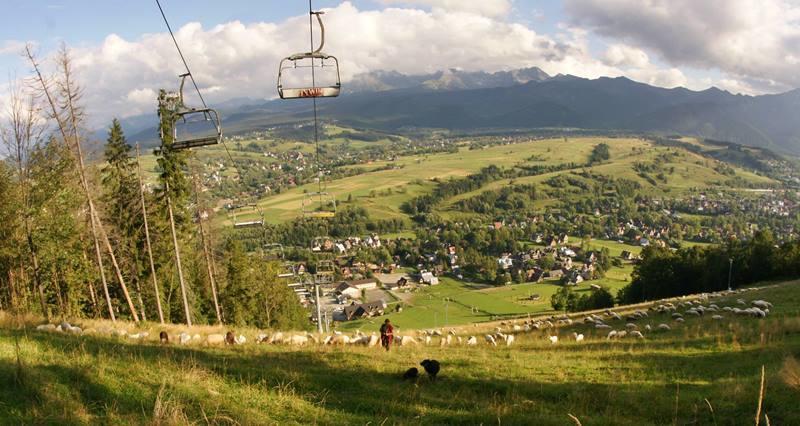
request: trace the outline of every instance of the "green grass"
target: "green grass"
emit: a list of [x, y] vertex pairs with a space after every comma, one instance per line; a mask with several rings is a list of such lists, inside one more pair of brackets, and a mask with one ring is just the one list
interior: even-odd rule
[[[344, 330], [368, 329], [377, 327], [384, 318], [389, 318], [394, 323], [404, 328], [420, 329], [459, 325], [489, 321], [498, 318], [513, 316], [553, 313], [549, 298], [562, 286], [557, 281], [549, 280], [539, 283], [515, 284], [497, 287], [467, 283], [443, 276], [437, 286], [424, 286], [414, 293], [408, 302], [403, 303], [403, 311], [391, 313], [384, 317], [344, 322], [339, 327]], [[629, 283], [632, 265], [627, 264], [622, 268], [612, 268], [603, 279], [581, 283], [573, 289], [580, 293], [590, 290], [590, 284], [597, 284], [608, 288], [613, 294]], [[532, 294], [538, 294], [541, 298], [537, 301], [527, 300]]]
[[[0, 332], [0, 424], [175, 424], [198, 423], [231, 424], [510, 424], [569, 425], [571, 413], [585, 425], [752, 424], [758, 404], [761, 366], [765, 367], [766, 390], [762, 408], [775, 426], [800, 423], [800, 368], [793, 359], [800, 357], [800, 284], [796, 282], [735, 296], [723, 304], [733, 304], [736, 297], [768, 299], [776, 304], [770, 317], [763, 320], [736, 317], [717, 322], [708, 317], [690, 320], [667, 333], [648, 333], [646, 340], [607, 341], [603, 335], [582, 327], [517, 335], [515, 346], [493, 348], [482, 342], [476, 347], [402, 346], [387, 353], [375, 348], [315, 346], [302, 348], [248, 344], [231, 348], [142, 344], [96, 336], [72, 336], [31, 331], [6, 318]], [[443, 363], [438, 382], [422, 379], [416, 384], [401, 381], [400, 373], [428, 357]], [[586, 341], [579, 343], [567, 339], [573, 329], [586, 333]], [[561, 334], [559, 345], [551, 345], [545, 337], [551, 333]], [[477, 333], [466, 327], [460, 331], [464, 337]], [[657, 316], [647, 322], [670, 321]]]

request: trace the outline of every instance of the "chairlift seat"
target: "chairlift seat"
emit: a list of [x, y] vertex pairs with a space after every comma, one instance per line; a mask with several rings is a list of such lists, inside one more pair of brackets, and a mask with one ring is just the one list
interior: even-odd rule
[[[279, 69], [277, 90], [281, 99], [298, 99], [309, 98], [336, 97], [340, 94], [341, 88], [341, 83], [339, 71], [338, 59], [333, 56], [318, 52], [310, 52], [292, 55], [281, 60]], [[335, 80], [334, 84], [323, 86], [299, 87], [286, 87], [284, 80], [284, 71], [289, 69], [317, 67], [318, 68], [324, 68], [330, 66], [335, 67]], [[312, 65], [298, 65], [298, 61], [310, 60]], [[324, 65], [325, 60], [333, 61], [333, 65]], [[315, 60], [320, 60], [322, 64], [318, 65], [313, 64]]]
[[[218, 114], [214, 109], [206, 108], [195, 109], [189, 108], [177, 112], [175, 121], [173, 123], [173, 142], [170, 148], [173, 150], [183, 150], [192, 148], [220, 144], [222, 139], [222, 131], [221, 122]], [[183, 133], [179, 132], [179, 128], [184, 130], [188, 129], [188, 125], [203, 122], [209, 122], [211, 127], [206, 126], [206, 128], [200, 135], [195, 132], [187, 132]], [[202, 115], [202, 121], [191, 121], [191, 118]]]
[[[293, 54], [281, 60], [279, 67], [277, 86], [278, 93], [281, 99], [296, 99], [330, 97], [335, 97], [339, 95], [341, 87], [341, 83], [338, 59], [335, 57], [322, 52], [325, 42], [325, 28], [321, 16], [325, 12], [310, 12], [316, 18], [319, 25], [321, 34], [320, 45], [310, 52]], [[312, 74], [315, 68], [322, 69], [326, 67], [335, 67], [335, 83], [328, 85], [316, 86], [316, 82], [310, 87], [286, 87], [284, 83], [284, 71], [289, 69], [306, 68], [311, 68]], [[306, 60], [310, 60], [310, 65], [299, 65]], [[326, 65], [325, 61], [329, 61], [327, 62], [333, 65]], [[314, 64], [318, 61], [319, 65]]]
[[259, 220], [253, 220], [255, 221], [250, 221], [238, 222], [234, 223], [234, 228], [240, 229], [243, 228], [251, 228], [262, 227], [263, 225], [263, 221]]

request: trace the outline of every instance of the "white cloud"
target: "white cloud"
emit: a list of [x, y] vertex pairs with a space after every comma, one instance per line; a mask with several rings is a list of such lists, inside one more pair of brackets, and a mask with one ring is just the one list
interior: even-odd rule
[[507, 15], [511, 9], [511, 2], [508, 0], [379, 0], [383, 5], [401, 5], [420, 6], [449, 11], [467, 12], [490, 17], [498, 17]]
[[688, 66], [701, 69], [720, 70], [728, 76], [728, 85], [735, 79], [739, 88], [749, 88], [754, 91], [778, 91], [800, 86], [800, 75], [797, 71], [798, 58], [800, 58], [800, 5], [797, 1], [775, 0], [613, 0], [565, 0], [565, 9], [573, 24], [586, 28], [618, 41], [655, 52], [674, 66]]
[[606, 63], [612, 66], [620, 66], [645, 67], [649, 62], [649, 58], [647, 54], [640, 49], [625, 45], [626, 44], [613, 44], [605, 51], [604, 58]]
[[[495, 71], [537, 66], [550, 74], [571, 74], [589, 78], [625, 75], [653, 84], [672, 86], [686, 80], [676, 69], [663, 70], [650, 62], [645, 53], [626, 45], [610, 49], [605, 58], [594, 58], [589, 47], [589, 35], [584, 29], [564, 27], [557, 35], [544, 35], [525, 25], [509, 22], [470, 11], [447, 12], [439, 7], [429, 11], [405, 8], [389, 8], [377, 11], [361, 11], [349, 2], [343, 2], [325, 14], [326, 38], [325, 51], [339, 57], [344, 84], [356, 74], [377, 70], [396, 71], [407, 74], [419, 74], [454, 68], [470, 71]], [[276, 97], [276, 80], [279, 61], [289, 54], [308, 50], [307, 16], [298, 16], [276, 23], [245, 23], [233, 21], [206, 29], [196, 22], [180, 26], [176, 36], [206, 99], [212, 103], [238, 97], [269, 99]], [[167, 33], [156, 33], [129, 40], [114, 34], [107, 36], [100, 45], [73, 49], [75, 70], [85, 90], [85, 100], [94, 125], [103, 126], [114, 116], [122, 117], [155, 112], [155, 95], [159, 88], [176, 89], [183, 66]], [[187, 89], [187, 103], [198, 102]], [[486, 2], [497, 5], [505, 2]]]
[[22, 41], [14, 40], [5, 40], [0, 43], [0, 55], [18, 55], [24, 50], [26, 43]]

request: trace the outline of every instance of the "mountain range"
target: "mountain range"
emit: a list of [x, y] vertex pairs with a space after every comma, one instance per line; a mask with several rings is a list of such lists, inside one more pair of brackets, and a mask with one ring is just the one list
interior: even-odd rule
[[[589, 79], [566, 75], [549, 76], [537, 67], [492, 73], [448, 70], [425, 75], [406, 75], [392, 71], [381, 71], [358, 75], [344, 85], [342, 97], [319, 100], [320, 114], [324, 119], [335, 119], [344, 124], [390, 131], [401, 131], [408, 128], [444, 128], [456, 130], [501, 129], [574, 128], [631, 131], [689, 135], [760, 147], [783, 153], [800, 154], [800, 89], [779, 94], [755, 96], [737, 95], [715, 88], [699, 91], [682, 88], [667, 89], [636, 82], [624, 77]], [[310, 102], [278, 100], [263, 102], [238, 99], [221, 107], [226, 133], [232, 134], [310, 118]], [[134, 128], [133, 140], [152, 141], [153, 129]]]

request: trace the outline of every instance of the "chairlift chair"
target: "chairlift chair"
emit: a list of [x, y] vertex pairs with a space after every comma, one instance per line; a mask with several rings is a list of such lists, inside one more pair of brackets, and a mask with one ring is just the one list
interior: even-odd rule
[[181, 80], [179, 92], [179, 98], [172, 127], [173, 135], [173, 142], [170, 149], [175, 150], [183, 150], [198, 147], [219, 144], [222, 139], [222, 129], [220, 117], [216, 110], [207, 107], [197, 108], [187, 107], [184, 102], [183, 91], [185, 80], [191, 74], [187, 73], [180, 75]]
[[[264, 226], [264, 217], [263, 212], [259, 210], [257, 204], [252, 203], [250, 204], [238, 204], [234, 205], [230, 208], [233, 218], [233, 226], [235, 229], [250, 228], [259, 228]], [[237, 220], [237, 210], [242, 210], [249, 207], [256, 209], [255, 213], [259, 216], [255, 219], [249, 220]]]
[[[335, 196], [327, 192], [305, 193], [302, 202], [302, 209], [303, 217], [312, 218], [331, 218], [336, 216], [336, 203]], [[315, 209], [315, 203], [319, 205]]]
[[334, 279], [335, 275], [335, 267], [333, 262], [329, 260], [320, 260], [316, 267], [316, 272], [314, 278], [315, 284], [323, 284], [332, 283]]
[[297, 269], [293, 262], [285, 262], [282, 266], [282, 270], [278, 274], [278, 278], [288, 278], [293, 277], [297, 275]]
[[262, 248], [266, 258], [271, 258], [277, 260], [283, 260], [285, 257], [285, 252], [282, 244], [278, 243], [265, 243]]
[[[296, 99], [330, 97], [337, 97], [341, 89], [341, 83], [338, 59], [321, 51], [325, 42], [325, 30], [321, 16], [325, 12], [309, 12], [315, 16], [320, 27], [321, 35], [320, 45], [313, 51], [291, 55], [281, 60], [279, 67], [277, 90], [281, 99]], [[335, 80], [331, 85], [317, 86], [315, 81], [310, 85], [303, 85], [297, 87], [293, 84], [285, 82], [285, 72], [291, 70], [308, 69], [314, 71], [332, 68]]]

